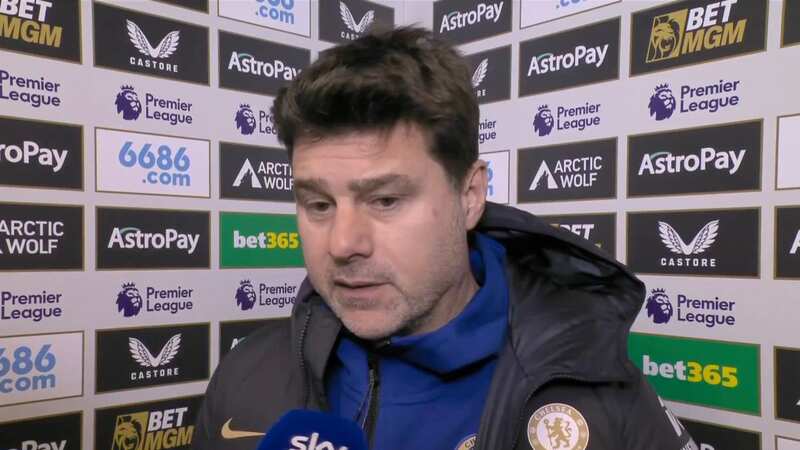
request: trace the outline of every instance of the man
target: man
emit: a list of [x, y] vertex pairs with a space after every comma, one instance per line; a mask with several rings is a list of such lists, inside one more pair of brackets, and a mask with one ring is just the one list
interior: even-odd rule
[[485, 202], [487, 176], [485, 163], [477, 159], [479, 111], [465, 63], [454, 50], [422, 29], [406, 28], [373, 34], [325, 52], [276, 98], [273, 111], [280, 141], [287, 147], [292, 162], [299, 228], [308, 276], [300, 289], [290, 321], [264, 327], [235, 348], [221, 364], [210, 383], [194, 440], [199, 449], [253, 449], [262, 433], [290, 408], [320, 409], [356, 421], [366, 432], [371, 450], [532, 449], [541, 450], [685, 450], [697, 448], [626, 356], [626, 337], [644, 296], [643, 285], [628, 270], [593, 246], [522, 211]]

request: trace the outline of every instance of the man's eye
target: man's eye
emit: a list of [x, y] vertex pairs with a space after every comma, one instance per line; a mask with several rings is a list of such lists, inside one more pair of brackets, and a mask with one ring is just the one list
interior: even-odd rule
[[328, 211], [331, 207], [330, 203], [318, 201], [319, 202], [311, 202], [306, 205], [306, 208], [310, 211], [314, 213], [324, 213]]
[[373, 200], [373, 204], [380, 209], [390, 209], [398, 205], [399, 199], [396, 197], [380, 197]]

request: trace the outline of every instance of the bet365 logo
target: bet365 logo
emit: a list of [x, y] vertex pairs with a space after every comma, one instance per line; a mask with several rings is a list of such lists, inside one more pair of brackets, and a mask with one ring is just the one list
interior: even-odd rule
[[51, 351], [51, 344], [45, 344], [38, 348], [25, 345], [20, 345], [13, 349], [0, 346], [0, 395], [21, 392], [52, 389], [56, 387], [56, 375], [51, 373], [56, 365], [56, 357]]

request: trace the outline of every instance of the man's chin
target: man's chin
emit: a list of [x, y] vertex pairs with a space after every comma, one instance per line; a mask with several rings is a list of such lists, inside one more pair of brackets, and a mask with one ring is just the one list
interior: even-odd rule
[[341, 319], [344, 326], [353, 334], [361, 339], [372, 341], [384, 339], [396, 334], [400, 328], [400, 324], [392, 323], [377, 315], [360, 311], [356, 313], [346, 313]]

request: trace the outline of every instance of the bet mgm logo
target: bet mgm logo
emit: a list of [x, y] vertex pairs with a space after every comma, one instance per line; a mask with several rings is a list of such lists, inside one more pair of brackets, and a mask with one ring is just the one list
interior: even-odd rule
[[141, 450], [144, 439], [144, 434], [147, 426], [148, 412], [140, 412], [140, 413], [118, 416], [116, 421], [111, 450]]
[[527, 428], [528, 440], [533, 450], [584, 450], [588, 447], [589, 435], [589, 428], [582, 414], [576, 409], [568, 405], [559, 403], [550, 403], [536, 410], [529, 420]]
[[685, 9], [654, 17], [653, 22], [646, 59], [647, 64], [648, 63], [679, 57], [681, 53], [680, 49], [686, 26], [688, 10]]

